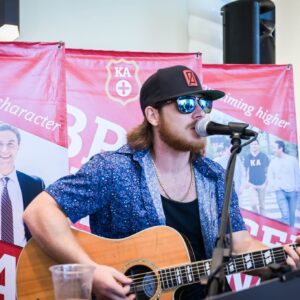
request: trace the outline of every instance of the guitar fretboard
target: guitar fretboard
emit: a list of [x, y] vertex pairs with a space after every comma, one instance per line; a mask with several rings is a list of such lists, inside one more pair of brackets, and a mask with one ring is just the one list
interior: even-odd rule
[[[209, 276], [211, 269], [211, 260], [206, 260], [204, 261], [196, 262], [189, 264], [166, 268], [159, 271], [161, 286], [162, 290], [174, 289], [180, 286], [187, 285], [198, 282], [200, 282], [201, 278]], [[267, 266], [271, 264], [283, 264], [286, 260], [287, 256], [282, 246], [264, 250], [238, 255], [229, 260], [229, 261], [224, 268], [225, 275], [228, 275], [245, 271], [249, 271]], [[300, 244], [293, 244], [289, 246], [295, 249], [300, 246]]]

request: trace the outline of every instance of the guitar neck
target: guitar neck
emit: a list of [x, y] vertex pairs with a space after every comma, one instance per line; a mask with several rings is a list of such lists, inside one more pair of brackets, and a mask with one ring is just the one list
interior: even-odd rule
[[[209, 276], [211, 271], [211, 260], [206, 260], [204, 261], [194, 262], [190, 264], [181, 265], [173, 267], [166, 268], [159, 271], [161, 287], [164, 290], [174, 289], [178, 287], [195, 283], [200, 282], [202, 278]], [[247, 253], [235, 256], [231, 258], [224, 268], [225, 275], [228, 275], [245, 271], [248, 271], [261, 268], [273, 264], [281, 264], [285, 263], [287, 256], [282, 246], [249, 253]], [[300, 246], [300, 244], [292, 244], [289, 246], [295, 249]]]

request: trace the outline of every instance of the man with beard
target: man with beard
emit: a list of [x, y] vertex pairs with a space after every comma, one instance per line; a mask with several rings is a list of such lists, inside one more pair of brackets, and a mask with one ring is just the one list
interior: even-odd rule
[[[100, 299], [134, 299], [135, 295], [129, 293], [132, 280], [113, 268], [95, 263], [77, 242], [69, 228], [66, 215], [73, 223], [86, 215], [90, 215], [90, 225], [92, 233], [109, 238], [124, 238], [150, 227], [161, 225], [171, 226], [187, 237], [197, 260], [210, 258], [216, 241], [223, 203], [224, 187], [224, 169], [209, 159], [201, 156], [206, 142], [195, 133], [195, 123], [211, 111], [213, 101], [224, 96], [224, 92], [213, 90], [203, 90], [196, 74], [186, 66], [174, 66], [159, 70], [147, 79], [142, 87], [140, 95], [140, 105], [145, 118], [142, 124], [128, 134], [128, 144], [116, 151], [97, 154], [75, 174], [63, 178], [48, 187], [30, 206], [24, 214], [24, 218], [34, 237], [51, 256], [62, 262], [74, 262], [92, 265], [96, 267], [93, 284], [93, 291]], [[251, 238], [245, 227], [238, 205], [237, 197], [234, 192], [231, 203], [230, 216], [233, 233], [232, 236], [233, 250], [238, 253], [267, 248], [264, 244]], [[181, 299], [199, 299], [205, 296], [204, 289], [199, 283], [179, 292]], [[287, 249], [291, 257], [288, 262], [295, 267], [299, 256], [294, 250]], [[171, 250], [176, 254], [176, 249]]]

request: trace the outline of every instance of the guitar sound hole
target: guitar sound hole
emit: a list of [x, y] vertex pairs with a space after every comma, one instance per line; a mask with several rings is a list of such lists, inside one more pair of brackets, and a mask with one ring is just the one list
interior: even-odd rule
[[125, 275], [133, 279], [133, 283], [131, 285], [130, 293], [135, 294], [137, 300], [145, 300], [150, 299], [155, 295], [158, 285], [158, 280], [155, 274], [149, 267], [142, 265], [137, 265], [132, 267], [125, 272]]

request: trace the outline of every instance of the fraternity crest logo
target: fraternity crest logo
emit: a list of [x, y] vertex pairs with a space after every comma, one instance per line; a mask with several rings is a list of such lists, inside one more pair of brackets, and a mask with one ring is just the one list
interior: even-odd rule
[[123, 58], [119, 60], [111, 60], [106, 67], [108, 73], [106, 82], [105, 87], [105, 91], [107, 95], [110, 99], [119, 103], [125, 106], [125, 105], [138, 99], [139, 97], [139, 92], [141, 84], [138, 75], [139, 68], [138, 64], [134, 61], [128, 61]]

